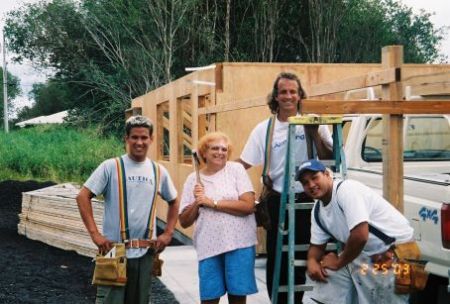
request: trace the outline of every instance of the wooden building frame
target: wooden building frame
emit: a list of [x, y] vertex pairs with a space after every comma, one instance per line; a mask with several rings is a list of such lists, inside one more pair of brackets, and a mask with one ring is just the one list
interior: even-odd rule
[[[267, 94], [271, 91], [274, 79], [281, 72], [292, 72], [298, 75], [309, 98], [302, 100], [302, 113], [330, 114], [375, 113], [384, 115], [383, 156], [383, 195], [400, 210], [403, 210], [403, 145], [402, 134], [403, 114], [425, 114], [450, 113], [450, 65], [418, 64], [403, 64], [403, 46], [387, 46], [382, 49], [382, 64], [317, 64], [265, 63], [220, 63], [203, 68], [195, 69], [189, 74], [133, 100], [126, 114], [142, 113], [155, 123], [154, 141], [150, 148], [149, 156], [162, 164], [167, 168], [173, 179], [180, 196], [185, 178], [194, 170], [189, 157], [191, 149], [196, 146], [199, 138], [209, 131], [219, 130], [225, 132], [231, 139], [234, 149], [231, 159], [238, 158], [250, 132], [257, 123], [268, 117], [270, 113], [266, 104]], [[344, 96], [347, 91], [371, 87], [381, 93], [381, 99], [373, 101], [344, 100]], [[259, 179], [261, 168], [251, 168], [249, 172], [256, 190], [260, 190]], [[424, 100], [406, 100], [405, 91], [406, 86], [415, 95], [420, 95]], [[167, 208], [159, 201], [158, 217], [164, 221]], [[176, 227], [189, 237], [192, 233], [192, 228], [184, 229]]]

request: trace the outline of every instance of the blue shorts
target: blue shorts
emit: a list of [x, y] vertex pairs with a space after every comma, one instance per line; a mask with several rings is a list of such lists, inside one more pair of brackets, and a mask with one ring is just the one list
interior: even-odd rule
[[200, 261], [198, 270], [200, 283], [200, 297], [202, 301], [216, 299], [221, 297], [226, 293], [237, 296], [244, 296], [257, 293], [255, 274], [255, 246], [239, 249], [220, 254]]

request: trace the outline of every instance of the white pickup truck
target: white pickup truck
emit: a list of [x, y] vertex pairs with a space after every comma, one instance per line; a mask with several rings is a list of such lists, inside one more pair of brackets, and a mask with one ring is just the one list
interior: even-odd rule
[[[426, 268], [431, 274], [430, 279], [431, 293], [436, 294], [437, 288], [436, 283], [447, 286], [450, 266], [450, 115], [405, 115], [404, 122], [404, 214], [413, 226], [416, 239], [421, 249], [423, 259], [427, 261]], [[382, 117], [378, 115], [347, 115], [344, 119], [344, 129], [345, 151], [347, 160], [348, 178], [358, 180], [382, 193]], [[430, 299], [429, 303], [439, 303]]]

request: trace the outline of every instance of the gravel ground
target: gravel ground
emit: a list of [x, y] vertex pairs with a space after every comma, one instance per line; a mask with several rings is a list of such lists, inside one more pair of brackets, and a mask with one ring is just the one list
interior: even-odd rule
[[[91, 277], [93, 269], [93, 264], [89, 258], [78, 255], [74, 252], [61, 250], [37, 241], [33, 241], [17, 234], [18, 215], [21, 209], [21, 193], [53, 185], [53, 181], [41, 183], [33, 181], [18, 182], [14, 181], [2, 181], [0, 185], [0, 213], [1, 217], [0, 226], [0, 303], [53, 303], [57, 304], [64, 303], [94, 303], [95, 297], [95, 287], [91, 285]], [[171, 292], [158, 279], [154, 279], [152, 286], [152, 294], [151, 303], [160, 304], [178, 303]]]

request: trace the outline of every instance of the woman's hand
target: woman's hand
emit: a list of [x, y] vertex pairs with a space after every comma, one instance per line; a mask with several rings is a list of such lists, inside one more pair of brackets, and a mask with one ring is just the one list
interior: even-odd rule
[[203, 206], [211, 208], [214, 208], [214, 201], [210, 198], [207, 197], [204, 192], [204, 187], [200, 184], [196, 184], [194, 188], [194, 191], [195, 203], [199, 205], [199, 206]]
[[195, 200], [198, 202], [203, 200], [205, 196], [204, 192], [204, 188], [203, 185], [199, 184], [197, 184], [194, 186], [194, 190], [193, 192]]
[[204, 196], [201, 196], [196, 199], [196, 203], [200, 206], [211, 208], [215, 208], [214, 201], [210, 198], [207, 197], [203, 195]]

